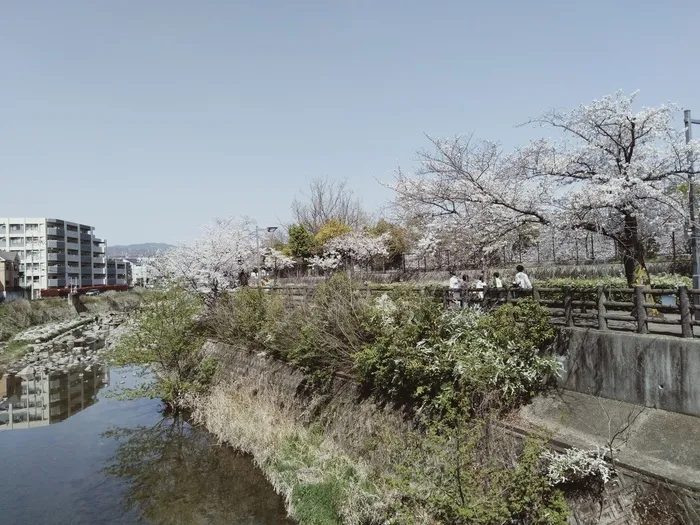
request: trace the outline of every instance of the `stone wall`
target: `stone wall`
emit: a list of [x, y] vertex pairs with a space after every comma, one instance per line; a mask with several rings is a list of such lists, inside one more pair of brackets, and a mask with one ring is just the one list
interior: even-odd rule
[[556, 350], [562, 361], [563, 372], [559, 380], [559, 387], [578, 392], [700, 417], [700, 340], [656, 336], [578, 328], [562, 328], [559, 333]]

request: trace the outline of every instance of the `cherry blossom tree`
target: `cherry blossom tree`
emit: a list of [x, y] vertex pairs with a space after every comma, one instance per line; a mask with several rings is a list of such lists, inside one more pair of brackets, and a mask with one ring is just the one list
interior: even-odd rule
[[542, 140], [531, 145], [524, 153], [531, 170], [530, 180], [538, 184], [546, 183], [552, 190], [547, 222], [592, 232], [611, 238], [617, 244], [629, 285], [650, 283], [645, 261], [648, 244], [652, 239], [668, 235], [687, 220], [686, 195], [680, 190], [691, 173], [690, 163], [700, 151], [700, 143], [685, 144], [683, 131], [674, 129], [672, 120], [678, 109], [670, 104], [636, 110], [632, 108], [636, 93], [629, 95], [619, 92], [568, 112], [552, 110], [531, 122], [561, 131], [563, 136], [558, 140]]
[[263, 254], [262, 265], [265, 269], [272, 270], [280, 270], [293, 267], [296, 263], [294, 258], [286, 255], [277, 249], [271, 248], [267, 248]]
[[348, 260], [362, 265], [366, 265], [372, 262], [375, 258], [382, 257], [387, 257], [389, 254], [388, 243], [391, 236], [387, 233], [376, 236], [371, 235], [363, 231], [356, 230], [331, 239], [324, 245], [324, 250], [333, 253], [337, 253]]
[[425, 236], [442, 243], [457, 238], [459, 244], [485, 253], [516, 243], [523, 228], [555, 227], [563, 231], [584, 230], [612, 239], [619, 249], [629, 285], [649, 282], [645, 261], [646, 248], [651, 238], [665, 235], [671, 228], [677, 229], [686, 219], [686, 197], [682, 189], [690, 172], [690, 160], [695, 158], [700, 150], [698, 142], [685, 145], [682, 131], [674, 130], [672, 123], [675, 107], [666, 105], [634, 111], [632, 107], [636, 94], [617, 93], [567, 112], [553, 110], [530, 122], [557, 130], [563, 136], [556, 140], [538, 140], [524, 148], [508, 153], [497, 143], [466, 138], [431, 139], [432, 150], [419, 152], [419, 166], [414, 174], [408, 175], [399, 170], [394, 182], [388, 185], [396, 192], [396, 203], [406, 216], [422, 222]]
[[336, 270], [341, 266], [342, 260], [342, 256], [336, 252], [328, 252], [322, 255], [315, 255], [307, 258], [307, 262], [310, 267], [324, 272]]
[[247, 274], [255, 266], [257, 257], [255, 238], [255, 222], [246, 217], [218, 219], [203, 227], [203, 235], [191, 243], [181, 243], [159, 256], [158, 266], [163, 277], [169, 280], [178, 282], [195, 292], [203, 294], [208, 304], [214, 303], [221, 293], [236, 286], [241, 274]]

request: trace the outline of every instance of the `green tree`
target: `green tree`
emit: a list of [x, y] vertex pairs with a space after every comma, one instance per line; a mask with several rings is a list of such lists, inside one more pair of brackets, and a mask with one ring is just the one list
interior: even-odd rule
[[289, 237], [288, 244], [288, 248], [291, 256], [298, 257], [308, 257], [312, 255], [314, 248], [314, 237], [303, 225], [293, 224], [288, 227], [288, 233]]
[[201, 300], [196, 296], [180, 288], [173, 287], [168, 289], [154, 291], [148, 294], [135, 314], [132, 328], [120, 341], [111, 353], [111, 361], [118, 366], [139, 365], [153, 371], [157, 380], [146, 389], [148, 394], [162, 398], [165, 403], [174, 408], [183, 406], [188, 395], [205, 390], [215, 370], [215, 361], [202, 355], [202, 347], [204, 340], [203, 331], [198, 319], [202, 309]]
[[316, 244], [320, 246], [332, 239], [351, 232], [352, 228], [346, 224], [336, 219], [332, 219], [324, 224], [316, 235], [315, 240]]
[[387, 233], [389, 234], [388, 246], [389, 250], [389, 260], [390, 264], [399, 264], [402, 254], [409, 252], [410, 242], [408, 232], [402, 227], [396, 224], [390, 222], [382, 218], [378, 220], [376, 224], [368, 230], [370, 234], [377, 236]]

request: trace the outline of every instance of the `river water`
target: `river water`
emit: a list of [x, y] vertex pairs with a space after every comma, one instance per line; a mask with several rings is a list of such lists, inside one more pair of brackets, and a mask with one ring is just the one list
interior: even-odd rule
[[147, 399], [121, 401], [109, 394], [117, 388], [132, 386], [139, 381], [131, 371], [93, 366], [92, 368], [25, 379], [10, 375], [0, 376], [0, 523], [93, 525], [98, 524], [197, 524], [285, 525], [293, 523], [285, 517], [284, 504], [249, 458], [227, 447], [219, 446], [208, 432], [181, 419], [163, 416], [160, 401]]

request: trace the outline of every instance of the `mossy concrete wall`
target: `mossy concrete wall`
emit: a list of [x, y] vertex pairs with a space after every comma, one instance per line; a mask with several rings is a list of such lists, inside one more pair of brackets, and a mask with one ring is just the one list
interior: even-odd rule
[[577, 392], [700, 417], [700, 340], [666, 336], [641, 335], [628, 333], [579, 328], [562, 328], [558, 335], [556, 351], [562, 361], [563, 371], [558, 383], [560, 387]]

